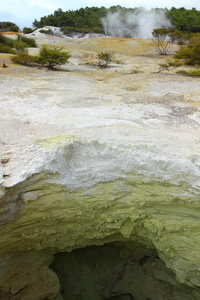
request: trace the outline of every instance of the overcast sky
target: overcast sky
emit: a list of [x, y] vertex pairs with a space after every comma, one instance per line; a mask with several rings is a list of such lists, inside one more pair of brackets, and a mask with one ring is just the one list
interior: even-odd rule
[[162, 0], [84, 0], [78, 0], [74, 1], [70, 0], [0, 0], [0, 21], [10, 21], [16, 23], [21, 29], [24, 27], [32, 27], [32, 23], [35, 19], [40, 20], [41, 17], [52, 13], [60, 7], [63, 11], [70, 10], [74, 10], [78, 9], [82, 7], [85, 8], [86, 6], [90, 7], [95, 6], [99, 7], [104, 6], [107, 8], [114, 5], [120, 5], [127, 8], [144, 7], [147, 9], [156, 8], [168, 8], [175, 7], [177, 8], [184, 7], [188, 9], [195, 8], [200, 11], [200, 0], [170, 0], [166, 1]]

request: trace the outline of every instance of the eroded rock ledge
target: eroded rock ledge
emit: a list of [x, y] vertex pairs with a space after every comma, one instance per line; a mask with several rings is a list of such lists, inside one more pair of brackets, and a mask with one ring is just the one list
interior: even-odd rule
[[[72, 135], [62, 135], [37, 141], [33, 144], [22, 149], [11, 157], [9, 162], [4, 163], [1, 182], [0, 249], [1, 258], [0, 265], [1, 299], [30, 300], [43, 299], [54, 300], [63, 299], [78, 300], [129, 299], [142, 300], [146, 299], [197, 300], [200, 296], [200, 275], [199, 252], [200, 247], [199, 206], [200, 171], [198, 157], [194, 155], [189, 157], [180, 157], [179, 153], [171, 152], [170, 156], [162, 149], [146, 145], [120, 144], [116, 147], [95, 141], [88, 141]], [[4, 172], [10, 176], [3, 177]]]
[[[175, 71], [157, 73], [160, 63], [167, 63], [170, 58], [156, 55], [152, 41], [116, 38], [101, 39], [64, 39], [58, 43], [73, 54], [68, 65], [62, 67], [62, 72], [50, 72], [44, 69], [28, 68], [11, 64], [10, 55], [2, 54], [9, 68], [1, 69], [0, 134], [0, 300], [3, 300], [126, 300], [200, 300], [200, 259], [199, 254], [200, 244], [199, 215], [200, 165], [199, 110], [200, 90], [199, 79], [179, 76]], [[96, 54], [102, 51], [113, 51], [122, 64], [114, 64], [106, 70], [95, 67]], [[36, 38], [38, 44], [59, 42], [52, 39], [42, 40]]]

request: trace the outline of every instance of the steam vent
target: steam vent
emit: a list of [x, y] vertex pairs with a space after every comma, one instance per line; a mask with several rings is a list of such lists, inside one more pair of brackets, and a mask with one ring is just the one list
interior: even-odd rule
[[[8, 68], [1, 69], [0, 136], [0, 300], [200, 300], [200, 295], [200, 98], [200, 79], [184, 77], [173, 70], [158, 72], [159, 64], [165, 63], [169, 57], [159, 56], [155, 51], [151, 40], [143, 40], [116, 38], [78, 39], [55, 40], [72, 53], [69, 63], [57, 71], [13, 65], [8, 54], [3, 55]], [[114, 63], [106, 69], [99, 68], [95, 63], [96, 54], [103, 49], [115, 51], [116, 58], [122, 63]], [[38, 36], [38, 44], [45, 42]]]

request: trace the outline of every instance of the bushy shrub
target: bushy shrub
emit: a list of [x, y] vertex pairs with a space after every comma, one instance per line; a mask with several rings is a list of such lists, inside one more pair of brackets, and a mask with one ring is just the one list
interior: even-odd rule
[[6, 37], [6, 45], [7, 45], [13, 48], [14, 46], [15, 40], [11, 38]]
[[15, 47], [16, 51], [20, 53], [20, 52], [24, 52], [26, 47], [29, 46], [27, 44], [21, 41], [16, 41], [14, 44], [14, 49]]
[[17, 52], [15, 51], [9, 46], [2, 43], [0, 43], [0, 53], [9, 53], [14, 54]]
[[69, 58], [71, 57], [70, 53], [65, 51], [61, 48], [49, 46], [44, 45], [40, 50], [40, 52], [39, 56], [33, 56], [26, 54], [28, 53], [24, 51], [19, 52], [17, 55], [12, 58], [12, 62], [29, 66], [36, 64], [38, 65], [42, 65], [51, 69], [52, 69], [57, 65], [61, 65], [67, 63]]
[[111, 53], [105, 52], [101, 52], [97, 54], [98, 64], [100, 67], [105, 68], [113, 61], [113, 55]]
[[70, 53], [63, 50], [63, 48], [48, 46], [44, 45], [40, 50], [40, 60], [39, 60], [41, 64], [51, 69], [55, 67], [57, 65], [61, 65], [67, 63], [69, 58], [71, 57], [71, 55]]
[[138, 74], [143, 72], [139, 70], [138, 69], [138, 68], [134, 69], [132, 69], [131, 74]]
[[3, 53], [10, 53], [15, 54], [16, 52], [12, 49], [15, 41], [2, 35], [1, 33], [0, 35], [0, 52]]
[[19, 34], [18, 35], [18, 41], [25, 42], [23, 43], [27, 44], [27, 47], [37, 47], [36, 43], [34, 39], [23, 36]]
[[46, 29], [42, 29], [38, 31], [41, 33], [47, 34], [51, 35], [54, 35], [53, 31], [50, 29], [48, 29], [44, 30]]
[[176, 53], [174, 57], [178, 59], [182, 59], [184, 60], [186, 64], [191, 64], [195, 65], [196, 64], [200, 64], [200, 35], [193, 35], [189, 40], [186, 46], [182, 46]]
[[177, 42], [183, 39], [184, 37], [183, 33], [178, 30], [172, 30], [170, 31], [169, 32], [169, 36], [171, 39], [171, 40], [175, 42], [176, 40]]
[[3, 32], [17, 32], [19, 31], [19, 27], [14, 23], [10, 22], [0, 22], [0, 31]]
[[61, 29], [62, 33], [68, 36], [72, 36], [75, 33], [80, 33], [84, 34], [93, 33], [103, 33], [102, 29], [98, 27], [88, 28], [77, 28], [66, 26], [62, 26]]
[[170, 69], [174, 69], [181, 66], [182, 64], [183, 66], [183, 62], [179, 60], [175, 60], [173, 61], [168, 61], [168, 63], [163, 63], [159, 64], [159, 71], [156, 73], [159, 73], [163, 71], [170, 71]]
[[6, 44], [6, 37], [1, 34], [0, 35], [0, 43], [5, 44]]
[[173, 61], [168, 61], [168, 66], [171, 67], [175, 67], [175, 68], [179, 67], [183, 65], [183, 62], [180, 60], [177, 59]]
[[1, 46], [0, 48], [0, 52], [6, 53], [10, 53], [14, 54], [17, 52], [13, 49], [11, 48], [16, 48], [17, 51], [20, 52], [24, 51], [25, 48], [30, 47], [37, 47], [35, 40], [30, 38], [25, 37], [19, 34], [17, 36], [17, 40], [12, 39], [4, 36], [1, 34], [0, 35], [0, 42]]
[[15, 40], [12, 39], [4, 36], [1, 34], [0, 35], [0, 43], [1, 43], [8, 46], [13, 47]]
[[200, 77], [200, 69], [195, 69], [193, 70], [188, 71], [184, 70], [180, 70], [175, 73], [180, 74], [181, 74], [185, 76], [196, 77]]
[[35, 30], [33, 29], [28, 27], [24, 27], [22, 32], [25, 34], [29, 34], [33, 32]]
[[155, 50], [156, 50], [158, 54], [162, 55], [166, 55], [169, 54], [172, 48], [175, 41], [175, 37], [171, 36], [170, 38], [170, 32], [168, 29], [162, 28], [156, 28], [158, 29], [154, 29], [152, 33], [153, 37], [153, 41], [155, 46]]
[[22, 53], [18, 53], [15, 57], [14, 55], [11, 59], [11, 61], [14, 63], [20, 64], [28, 66], [39, 63], [39, 57], [37, 56], [31, 56], [29, 55], [25, 52], [20, 52]]

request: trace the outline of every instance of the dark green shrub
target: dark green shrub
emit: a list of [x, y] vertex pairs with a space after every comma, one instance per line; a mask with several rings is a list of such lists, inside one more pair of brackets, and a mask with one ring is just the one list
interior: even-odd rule
[[191, 56], [192, 58], [192, 49], [190, 49], [187, 47], [181, 47], [176, 53], [174, 56], [176, 59], [184, 59], [186, 63], [188, 61], [189, 63]]
[[38, 31], [41, 33], [47, 34], [51, 35], [54, 35], [53, 31], [50, 29], [44, 30], [46, 29], [42, 29]]
[[97, 54], [98, 64], [100, 67], [105, 68], [113, 61], [113, 55], [111, 53], [105, 52], [101, 52]]
[[0, 53], [9, 53], [14, 54], [17, 52], [14, 50], [9, 46], [2, 43], [0, 43]]
[[14, 44], [15, 40], [13, 40], [9, 38], [5, 37], [1, 34], [0, 35], [0, 52], [3, 53], [10, 53], [14, 54], [17, 52], [12, 49]]
[[14, 47], [18, 53], [23, 52], [24, 52], [26, 47], [27, 47], [29, 46], [25, 43], [21, 41], [17, 41], [14, 43]]
[[19, 27], [15, 24], [11, 22], [0, 22], [0, 31], [3, 32], [17, 32], [19, 31]]
[[41, 49], [40, 51], [40, 55], [38, 56], [33, 56], [29, 55], [25, 52], [20, 52], [15, 56], [11, 58], [12, 62], [24, 65], [29, 66], [36, 64], [38, 65], [42, 65], [51, 69], [52, 69], [57, 65], [61, 65], [67, 63], [69, 58], [71, 56], [69, 52], [66, 52], [61, 48], [49, 46], [44, 45]]
[[175, 73], [180, 74], [181, 74], [185, 76], [196, 77], [200, 77], [200, 69], [195, 69], [193, 70], [188, 71], [184, 70], [180, 70]]
[[173, 30], [169, 32], [169, 36], [171, 39], [171, 40], [175, 42], [175, 41], [179, 41], [183, 39], [183, 33], [178, 30]]
[[71, 57], [71, 55], [70, 53], [63, 50], [63, 48], [48, 46], [44, 45], [40, 50], [40, 60], [39, 60], [41, 64], [51, 69], [55, 67], [57, 65], [61, 65], [67, 63], [69, 58]]
[[191, 37], [186, 46], [182, 46], [179, 51], [178, 50], [174, 56], [174, 57], [178, 59], [182, 59], [184, 60], [186, 64], [194, 64], [192, 65], [198, 64], [199, 66], [200, 62], [200, 35], [195, 35]]
[[173, 61], [169, 61], [168, 64], [169, 67], [175, 67], [175, 68], [179, 67], [183, 65], [183, 62], [180, 60], [177, 59]]
[[103, 33], [102, 29], [98, 27], [84, 28], [78, 28], [66, 26], [62, 26], [61, 29], [62, 33], [68, 36], [72, 36], [75, 33], [81, 33], [85, 34], [90, 33]]
[[31, 56], [24, 52], [20, 52], [22, 53], [19, 53], [11, 58], [11, 61], [14, 63], [20, 64], [28, 66], [32, 66], [31, 65], [39, 63], [39, 57], [37, 56]]
[[0, 43], [1, 43], [8, 46], [13, 47], [13, 46], [15, 42], [16, 41], [12, 39], [4, 36], [1, 34], [0, 35]]
[[178, 45], [182, 46], [186, 44], [185, 43], [183, 40], [179, 40], [181, 41], [178, 41]]
[[22, 36], [21, 41], [27, 44], [29, 48], [30, 47], [37, 47], [35, 40], [31, 38], [29, 38]]
[[14, 46], [15, 40], [10, 38], [6, 37], [6, 45], [7, 45], [13, 48]]
[[184, 64], [183, 63], [183, 62], [179, 60], [176, 60], [172, 61], [168, 61], [168, 63], [159, 64], [159, 71], [156, 73], [159, 73], [163, 71], [170, 71], [170, 69], [173, 69], [178, 67]]
[[35, 30], [33, 29], [28, 27], [24, 27], [22, 32], [25, 34], [29, 34], [33, 32]]
[[0, 35], [0, 43], [7, 45], [5, 44], [7, 44], [6, 37], [4, 37], [1, 33]]
[[27, 43], [27, 47], [37, 47], [36, 43], [34, 39], [23, 36], [20, 34], [17, 35], [17, 40], [25, 43], [26, 45]]

